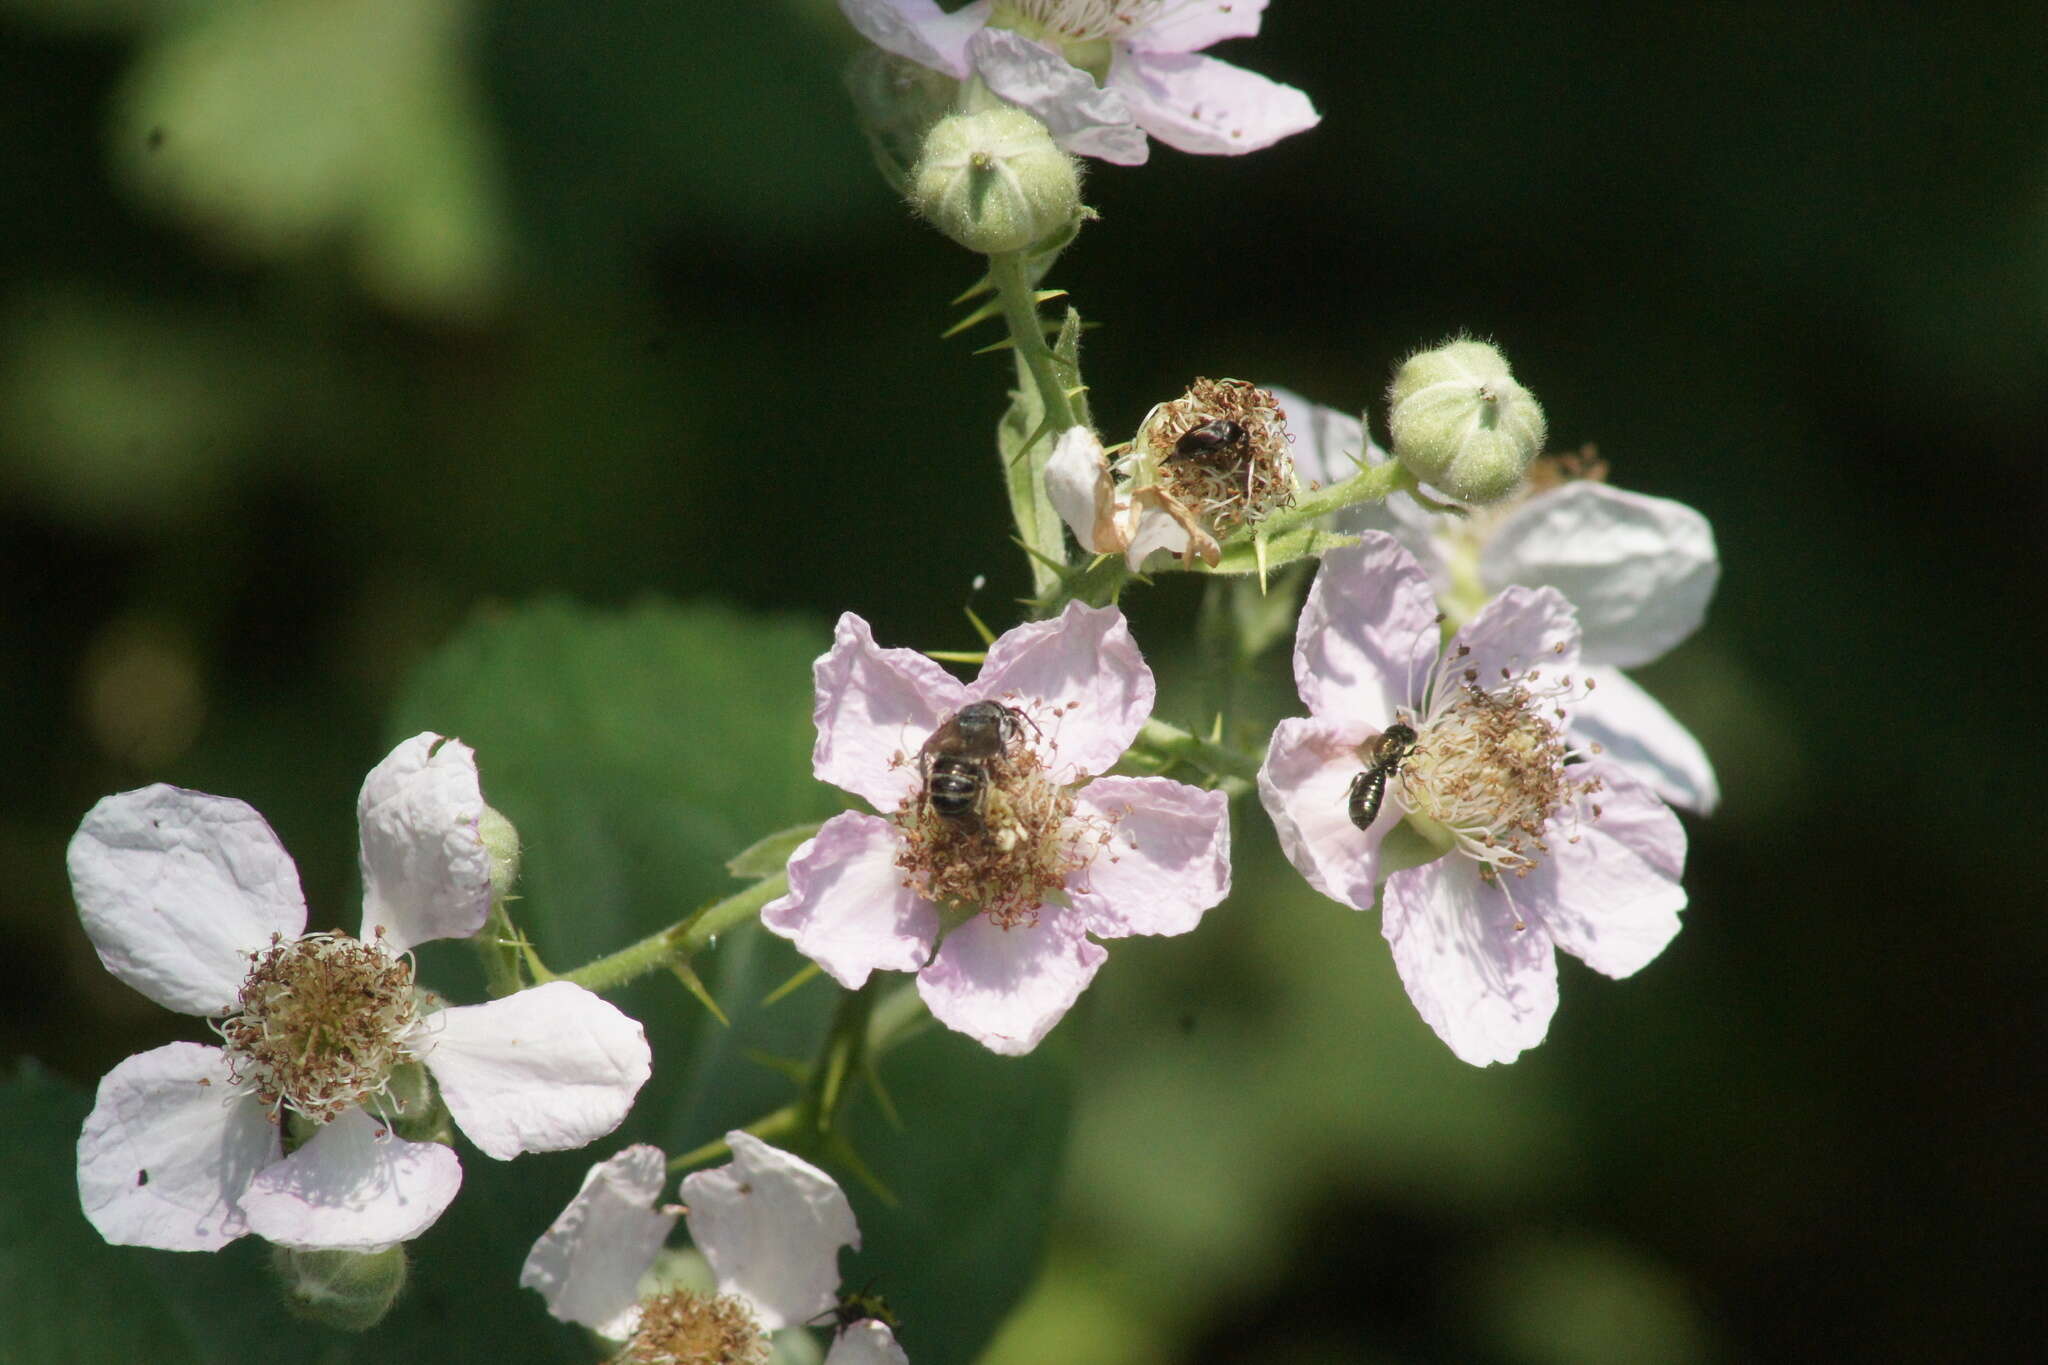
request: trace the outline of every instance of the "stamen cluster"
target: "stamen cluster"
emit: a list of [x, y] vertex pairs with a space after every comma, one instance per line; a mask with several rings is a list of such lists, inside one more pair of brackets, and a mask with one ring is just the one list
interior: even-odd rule
[[1100, 821], [1076, 816], [1074, 792], [1049, 780], [1047, 763], [1029, 742], [1019, 739], [985, 764], [986, 793], [977, 818], [949, 819], [932, 810], [922, 790], [908, 799], [892, 818], [903, 838], [896, 864], [906, 873], [904, 885], [925, 899], [952, 907], [978, 910], [1001, 928], [1036, 925], [1040, 907], [1062, 890], [1070, 874], [1090, 864], [1110, 835]]
[[765, 1365], [770, 1358], [770, 1344], [746, 1305], [733, 1295], [705, 1295], [690, 1290], [674, 1290], [645, 1301], [641, 1321], [631, 1338], [613, 1359], [616, 1365]]
[[[1159, 488], [1220, 537], [1239, 526], [1257, 522], [1294, 502], [1296, 480], [1283, 411], [1271, 393], [1244, 380], [1198, 378], [1181, 398], [1155, 406], [1141, 427], [1136, 444], [1154, 452]], [[1237, 439], [1219, 440], [1209, 435], [1227, 423]], [[1181, 443], [1194, 432], [1190, 449]]]
[[1563, 714], [1554, 703], [1573, 689], [1570, 677], [1547, 680], [1537, 668], [1515, 675], [1503, 669], [1497, 686], [1483, 688], [1477, 668], [1457, 667], [1470, 652], [1463, 646], [1445, 658], [1451, 673], [1441, 678], [1425, 718], [1418, 726], [1418, 743], [1399, 772], [1396, 793], [1405, 808], [1446, 829], [1463, 852], [1486, 865], [1488, 872], [1524, 875], [1549, 851], [1544, 832], [1554, 816], [1600, 786], [1598, 779], [1570, 777]]
[[377, 946], [337, 932], [289, 940], [275, 934], [269, 947], [250, 954], [252, 966], [238, 993], [239, 1009], [215, 1026], [224, 1042], [230, 1077], [237, 1086], [258, 1096], [276, 1123], [285, 1109], [322, 1125], [383, 1090], [393, 1069], [412, 1058], [408, 1044], [420, 1017], [412, 963]]
[[1000, 7], [1019, 27], [1057, 35], [1068, 42], [1120, 38], [1130, 31], [1144, 27], [1164, 5], [1164, 0], [1008, 0]]

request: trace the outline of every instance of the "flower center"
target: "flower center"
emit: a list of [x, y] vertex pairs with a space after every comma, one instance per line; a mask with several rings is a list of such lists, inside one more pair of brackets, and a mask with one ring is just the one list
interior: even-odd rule
[[1240, 525], [1254, 523], [1294, 502], [1296, 478], [1283, 414], [1272, 394], [1244, 380], [1198, 378], [1182, 397], [1156, 406], [1147, 416], [1133, 444], [1135, 454], [1150, 452], [1159, 488], [1221, 538]]
[[239, 991], [238, 1009], [215, 1026], [224, 1043], [232, 1082], [266, 1103], [274, 1123], [286, 1109], [322, 1125], [383, 1090], [394, 1068], [412, 1058], [407, 1044], [419, 1019], [411, 961], [393, 956], [380, 945], [337, 933], [314, 935], [290, 941], [274, 935], [271, 947], [251, 954], [252, 966]]
[[1152, 22], [1167, 5], [1167, 0], [999, 0], [989, 21], [991, 26], [1011, 28], [1035, 39], [1051, 39], [1056, 45], [1118, 39]]
[[[1426, 715], [1416, 724], [1418, 739], [1389, 789], [1424, 833], [1482, 863], [1490, 873], [1526, 874], [1547, 852], [1546, 831], [1554, 817], [1582, 795], [1599, 789], [1599, 779], [1571, 777], [1559, 700], [1572, 692], [1571, 678], [1547, 678], [1534, 668], [1489, 688], [1481, 687], [1477, 670], [1467, 667], [1450, 677], [1441, 677]], [[1444, 662], [1456, 666], [1469, 651], [1462, 648]]]
[[615, 1365], [764, 1365], [770, 1358], [770, 1344], [746, 1305], [735, 1297], [707, 1295], [688, 1290], [672, 1290], [645, 1301], [639, 1326], [614, 1359]]
[[[1001, 928], [1035, 925], [1041, 906], [1061, 892], [1070, 874], [1090, 864], [1109, 833], [1098, 821], [1077, 817], [1072, 789], [1051, 782], [1047, 762], [1028, 737], [1020, 733], [1008, 735], [994, 751], [978, 750], [926, 759], [926, 782], [892, 817], [904, 841], [896, 863], [905, 873], [904, 885], [922, 897], [946, 907], [982, 913]], [[946, 735], [957, 721], [950, 721], [935, 734]]]

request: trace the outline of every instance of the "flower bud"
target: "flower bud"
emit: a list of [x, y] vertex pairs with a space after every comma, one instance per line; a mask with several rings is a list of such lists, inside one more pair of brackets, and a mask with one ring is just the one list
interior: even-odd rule
[[336, 1329], [361, 1332], [373, 1327], [386, 1316], [406, 1282], [408, 1265], [404, 1248], [398, 1245], [372, 1254], [343, 1250], [299, 1250], [278, 1246], [272, 1248], [272, 1269], [282, 1279], [288, 1303], [297, 1314]]
[[1535, 397], [1513, 380], [1505, 360], [1494, 346], [1478, 341], [1460, 340], [1411, 356], [1398, 370], [1389, 391], [1390, 423], [1394, 456], [1417, 478], [1464, 502], [1487, 503], [1506, 497], [1517, 488], [1547, 437], [1544, 415]]
[[487, 805], [478, 823], [478, 831], [489, 859], [493, 901], [502, 903], [511, 895], [520, 870], [522, 849], [517, 830], [509, 819]]
[[1080, 210], [1078, 163], [1058, 148], [1045, 126], [1023, 110], [1002, 107], [944, 118], [928, 134], [912, 177], [911, 202], [918, 212], [956, 242], [983, 255], [1019, 251], [1066, 228]]

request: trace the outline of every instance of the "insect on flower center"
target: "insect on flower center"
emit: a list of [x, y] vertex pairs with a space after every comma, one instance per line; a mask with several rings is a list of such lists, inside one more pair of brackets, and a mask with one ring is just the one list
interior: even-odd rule
[[289, 941], [274, 935], [271, 946], [251, 954], [251, 967], [239, 991], [237, 1010], [215, 1026], [223, 1040], [233, 1083], [264, 1101], [275, 1123], [285, 1109], [322, 1125], [384, 1090], [394, 1068], [412, 1058], [408, 1045], [420, 1017], [412, 964], [377, 945], [334, 932]]
[[1220, 538], [1240, 526], [1255, 523], [1294, 502], [1295, 472], [1283, 412], [1271, 393], [1243, 380], [1198, 378], [1182, 397], [1156, 406], [1146, 418], [1134, 447], [1151, 450], [1159, 489]]
[[1535, 670], [1503, 678], [1495, 688], [1482, 687], [1476, 670], [1467, 669], [1439, 692], [1417, 727], [1417, 741], [1390, 788], [1407, 812], [1425, 822], [1426, 832], [1442, 831], [1450, 844], [1495, 872], [1527, 873], [1547, 852], [1552, 822], [1581, 796], [1599, 789], [1598, 779], [1572, 777], [1559, 699], [1571, 693], [1569, 677], [1550, 679]]
[[903, 884], [920, 896], [943, 906], [980, 912], [1001, 928], [1035, 925], [1041, 906], [1059, 894], [1072, 873], [1089, 865], [1110, 834], [1100, 821], [1077, 816], [1073, 790], [1051, 780], [1047, 743], [1023, 711], [1000, 703], [977, 701], [935, 729], [917, 758], [922, 784], [892, 817], [904, 844], [896, 862], [905, 875]]
[[646, 1301], [635, 1333], [613, 1359], [616, 1365], [765, 1365], [770, 1358], [770, 1343], [745, 1304], [733, 1296], [701, 1294], [690, 1290], [670, 1290]]

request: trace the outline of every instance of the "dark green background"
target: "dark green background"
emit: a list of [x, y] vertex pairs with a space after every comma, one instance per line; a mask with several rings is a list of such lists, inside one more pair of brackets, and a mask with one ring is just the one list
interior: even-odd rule
[[[2048, 120], [2038, 13], [1725, 5], [1648, 16], [1631, 7], [1471, 5], [1448, 12], [1279, 0], [1260, 39], [1222, 54], [1310, 91], [1324, 125], [1257, 156], [1091, 168], [1092, 225], [1055, 273], [1094, 322], [1084, 357], [1098, 419], [1113, 437], [1197, 374], [1243, 376], [1357, 408], [1407, 350], [1461, 328], [1497, 338], [1550, 413], [1554, 445], [1597, 441], [1622, 485], [1686, 501], [1713, 519], [1726, 570], [1705, 631], [1643, 675], [1718, 760], [1726, 805], [1691, 831], [1688, 928], [1656, 964], [1623, 984], [1568, 966], [1550, 1040], [1512, 1068], [1477, 1072], [1452, 1059], [1402, 1001], [1376, 924], [1302, 890], [1253, 805], [1238, 808], [1238, 894], [1190, 939], [1119, 945], [1048, 1066], [1078, 1062], [1069, 1161], [1040, 1194], [1053, 1216], [1049, 1267], [998, 1351], [1003, 1362], [2018, 1358], [2030, 1342], [2042, 1213], [2037, 1104], [2042, 944], [2037, 678], [2048, 391]], [[875, 178], [837, 81], [851, 38], [829, 4], [476, 4], [468, 55], [502, 208], [502, 267], [456, 296], [364, 273], [365, 201], [250, 240], [262, 188], [203, 219], [148, 192], [184, 130], [124, 115], [123, 93], [209, 3], [0, 3], [0, 594], [0, 709], [15, 743], [0, 783], [4, 1049], [46, 1069], [15, 1087], [0, 1194], [11, 1254], [55, 1262], [105, 1298], [142, 1273], [184, 1284], [183, 1318], [270, 1312], [248, 1261], [108, 1251], [67, 1229], [68, 1142], [95, 1078], [132, 1050], [202, 1034], [111, 981], [78, 930], [62, 874], [63, 841], [99, 795], [157, 779], [244, 798], [266, 814], [299, 861], [314, 906], [352, 917], [354, 789], [402, 725], [446, 727], [480, 743], [487, 794], [546, 768], [470, 691], [408, 680], [439, 644], [543, 595], [604, 610], [660, 599], [770, 614], [793, 700], [761, 747], [638, 769], [628, 790], [695, 809], [806, 806], [802, 664], [839, 610], [859, 610], [887, 643], [968, 647], [965, 601], [1001, 628], [1023, 583], [991, 464], [1007, 364], [938, 337], [973, 261], [911, 220]], [[944, 1129], [1003, 1188], [1044, 1158], [970, 1091]], [[649, 662], [616, 705], [674, 708], [677, 742], [719, 730], [716, 665], [666, 690]], [[1172, 582], [1126, 604], [1170, 692], [1194, 593]], [[906, 1093], [926, 1075], [1006, 1076], [942, 1037], [901, 1055]], [[709, 824], [680, 884], [723, 890], [714, 860], [761, 832]], [[1030, 1287], [975, 1253], [939, 1266], [984, 1300]], [[573, 1189], [578, 1157], [507, 1168], [547, 1208]], [[382, 184], [426, 135], [374, 146], [342, 185]], [[632, 998], [658, 1035], [694, 1008], [677, 989]], [[370, 120], [374, 86], [315, 111], [346, 132]], [[538, 1226], [484, 1227], [474, 1199], [457, 1235], [523, 1244]], [[73, 1359], [121, 1358], [87, 1335]]]

